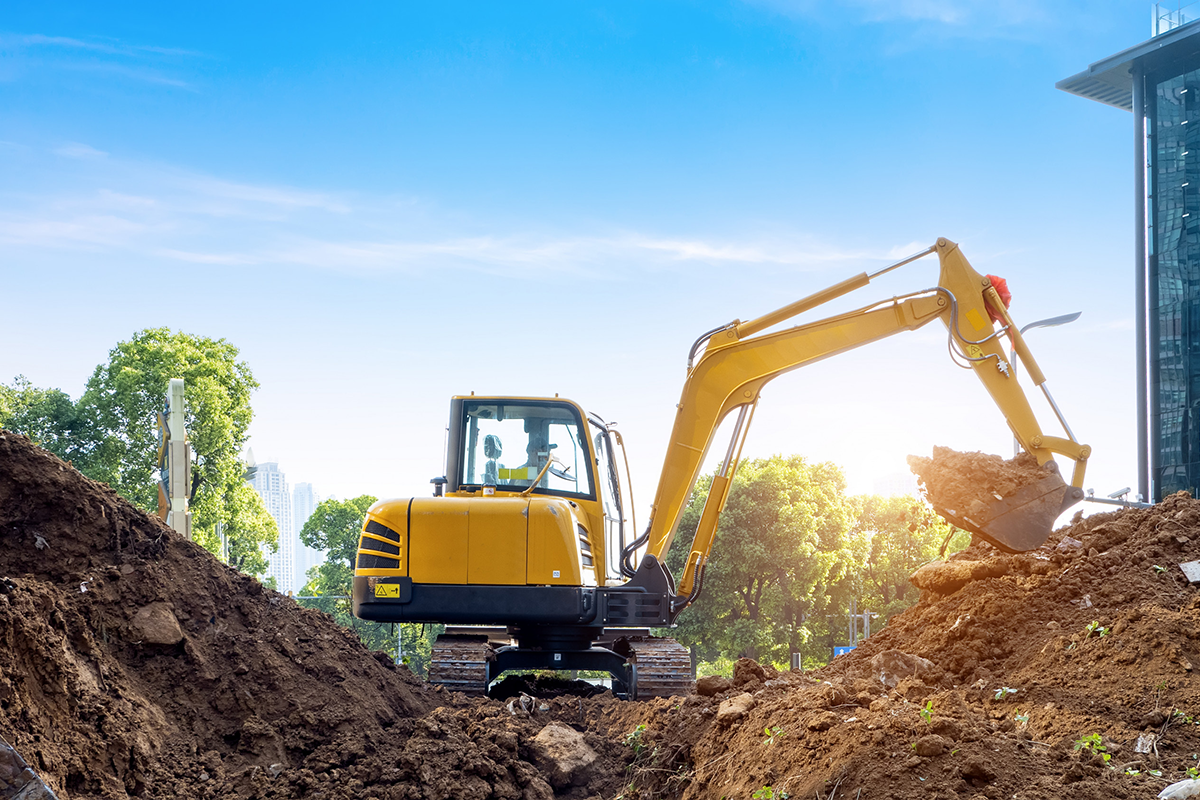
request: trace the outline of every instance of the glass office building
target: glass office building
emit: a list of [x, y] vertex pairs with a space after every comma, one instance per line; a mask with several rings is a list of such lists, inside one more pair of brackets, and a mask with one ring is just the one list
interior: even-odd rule
[[1057, 83], [1059, 89], [1133, 112], [1134, 247], [1137, 377], [1139, 493], [1153, 502], [1182, 489], [1200, 497], [1200, 23], [1155, 16], [1155, 36], [1146, 42], [1091, 65], [1087, 70]]

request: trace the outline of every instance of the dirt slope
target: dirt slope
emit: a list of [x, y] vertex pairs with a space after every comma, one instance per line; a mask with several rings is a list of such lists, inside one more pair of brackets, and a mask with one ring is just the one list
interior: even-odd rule
[[[306, 609], [229, 568], [93, 481], [13, 433], [0, 432], [0, 732], [62, 797], [287, 798], [551, 797], [551, 773], [532, 763], [531, 740], [549, 719], [549, 711], [511, 714], [501, 703], [457, 699], [458, 709], [446, 710], [447, 696], [371, 653], [324, 614]], [[592, 738], [602, 758], [572, 791], [582, 797], [602, 795], [619, 777], [624, 748]], [[565, 715], [579, 719], [578, 703], [567, 703]], [[177, 640], [171, 644], [151, 644], [146, 639]]]
[[[778, 674], [743, 661], [732, 685], [703, 681], [711, 695], [628, 704], [608, 698], [491, 701], [438, 692], [371, 654], [327, 617], [259, 587], [18, 435], [0, 437], [0, 734], [14, 744], [63, 798], [573, 798], [854, 798], [1147, 798], [1200, 763], [1199, 591], [1188, 584], [1176, 564], [1200, 558], [1200, 503], [1179, 495], [1154, 508], [1096, 516], [1058, 532], [1040, 552], [1007, 557], [981, 544], [955, 557], [973, 578], [955, 593], [927, 595], [875, 637], [820, 672]], [[566, 758], [547, 750], [546, 735], [573, 737]], [[1147, 754], [1134, 753], [1139, 735], [1155, 734]], [[1075, 742], [1095, 734], [1095, 746], [1076, 751]]]
[[[1200, 502], [1178, 494], [1155, 508], [1094, 516], [1061, 531], [1039, 552], [1008, 557], [980, 544], [955, 557], [984, 564], [981, 578], [946, 596], [930, 594], [857, 649], [814, 674], [754, 675], [756, 664], [744, 664], [740, 681], [712, 698], [694, 697], [680, 702], [656, 701], [647, 712], [632, 706], [610, 710], [606, 721], [614, 730], [649, 725], [643, 736], [658, 755], [641, 763], [660, 771], [635, 772], [645, 790], [639, 797], [681, 796], [686, 798], [757, 797], [936, 798], [1148, 798], [1200, 765], [1200, 683], [1194, 671], [1200, 659], [1200, 592], [1188, 583], [1176, 564], [1200, 558]], [[752, 706], [744, 718], [725, 724], [719, 721], [720, 702], [749, 691]], [[1153, 736], [1149, 754], [1135, 753], [1138, 736]], [[1095, 735], [1096, 746], [1075, 747], [1077, 741]]]

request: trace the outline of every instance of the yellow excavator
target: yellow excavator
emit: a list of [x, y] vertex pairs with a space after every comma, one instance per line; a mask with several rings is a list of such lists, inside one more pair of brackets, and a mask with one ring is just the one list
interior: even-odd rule
[[[939, 319], [948, 327], [950, 357], [979, 377], [1022, 446], [1041, 464], [1046, 477], [988, 505], [986, 512], [938, 508], [945, 518], [1008, 551], [1031, 550], [1044, 543], [1058, 514], [1083, 498], [1082, 482], [1090, 447], [1078, 443], [1046, 387], [1045, 378], [1008, 313], [1003, 281], [974, 271], [956, 244], [943, 238], [927, 249], [871, 274], [863, 273], [749, 322], [735, 321], [706, 332], [695, 342], [647, 528], [633, 538], [632, 503], [623, 443], [615, 427], [566, 398], [460, 396], [451, 400], [445, 476], [434, 479], [434, 497], [382, 500], [368, 511], [360, 540], [353, 582], [353, 613], [366, 620], [493, 627], [448, 631], [435, 643], [429, 680], [468, 693], [482, 693], [508, 670], [596, 670], [611, 674], [615, 694], [632, 699], [686, 693], [692, 676], [688, 651], [672, 639], [649, 636], [649, 629], [668, 627], [700, 595], [705, 567], [762, 386], [786, 372]], [[937, 286], [794, 327], [768, 331], [785, 321], [868, 284], [875, 277], [934, 253], [941, 262]], [[733, 435], [709, 490], [684, 570], [677, 581], [664, 564], [682, 515], [719, 425], [734, 414]], [[1057, 417], [1066, 436], [1045, 435], [1010, 364], [1005, 339]], [[1058, 474], [1055, 453], [1075, 463], [1069, 486]]]

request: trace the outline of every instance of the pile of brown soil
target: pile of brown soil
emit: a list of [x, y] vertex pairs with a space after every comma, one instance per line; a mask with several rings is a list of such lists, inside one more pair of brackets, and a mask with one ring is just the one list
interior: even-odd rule
[[959, 452], [946, 447], [934, 446], [932, 458], [909, 456], [908, 463], [931, 504], [937, 509], [944, 509], [960, 516], [977, 516], [986, 519], [986, 508], [993, 501], [1013, 495], [1021, 488], [1045, 478], [1047, 474], [1038, 464], [1035, 457], [1025, 451], [1011, 460], [1004, 460], [1001, 456], [976, 452]]
[[1200, 558], [1200, 503], [1181, 493], [1152, 508], [1091, 516], [1061, 530], [1040, 551], [1007, 556], [981, 542], [955, 556], [975, 577], [952, 594], [925, 593], [917, 606], [892, 619], [883, 631], [821, 670], [806, 674], [745, 668], [713, 696], [610, 706], [598, 721], [616, 733], [645, 723], [646, 751], [630, 775], [642, 792], [625, 797], [915, 798], [1150, 798], [1200, 765], [1200, 679], [1200, 589], [1189, 584], [1177, 564]]
[[[64, 800], [83, 797], [204, 798], [549, 798], [562, 777], [534, 747], [536, 735], [556, 716], [578, 724], [581, 710], [575, 698], [510, 709], [498, 702], [449, 697], [367, 648], [325, 614], [307, 609], [218, 562], [208, 553], [20, 436], [0, 431], [0, 732]], [[557, 796], [600, 797], [619, 787], [626, 749], [591, 736], [585, 741], [596, 754], [594, 763], [575, 771]]]
[[733, 680], [701, 680], [702, 695], [631, 703], [603, 697], [472, 699], [428, 688], [404, 669], [377, 658], [323, 614], [308, 610], [240, 575], [21, 437], [3, 432], [0, 442], [0, 730], [63, 798], [483, 798], [849, 798], [1055, 798], [1147, 798], [1200, 765], [1200, 595], [1177, 566], [1200, 557], [1200, 503], [1180, 494], [1157, 506], [1078, 519], [1035, 552], [1006, 556], [982, 542], [953, 557], [954, 581], [930, 581], [921, 601], [851, 653], [816, 673], [782, 672], [740, 661]]

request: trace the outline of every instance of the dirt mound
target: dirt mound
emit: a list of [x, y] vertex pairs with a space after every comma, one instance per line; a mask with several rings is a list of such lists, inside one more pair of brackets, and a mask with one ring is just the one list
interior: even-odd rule
[[[451, 797], [550, 798], [565, 774], [550, 755], [539, 752], [536, 738], [552, 719], [579, 724], [582, 710], [575, 698], [510, 709], [499, 703], [448, 696], [373, 653], [321, 612], [312, 611], [219, 563], [212, 556], [17, 434], [0, 431], [0, 735], [9, 740], [63, 800], [82, 797], [209, 798], [446, 798]], [[557, 796], [605, 795], [620, 782], [626, 750], [587, 733], [585, 743], [595, 757], [585, 769], [575, 769]]]
[[791, 672], [756, 682], [747, 671], [718, 695], [613, 707], [602, 723], [627, 732], [642, 724], [643, 755], [631, 774], [643, 797], [815, 797], [962, 798], [1148, 798], [1200, 766], [1200, 686], [1194, 671], [1200, 663], [1200, 591], [1189, 584], [1177, 564], [1200, 558], [1200, 503], [1181, 493], [1153, 508], [1096, 515], [1057, 532], [1040, 551], [1007, 556], [981, 543], [955, 556], [972, 576], [951, 594], [925, 593], [919, 605], [892, 619], [883, 631], [818, 672]]
[[1011, 496], [1021, 488], [1045, 478], [1047, 474], [1038, 464], [1035, 457], [1025, 451], [1009, 461], [999, 456], [977, 452], [959, 452], [946, 447], [934, 446], [932, 458], [908, 456], [908, 464], [934, 508], [950, 510], [959, 515], [979, 515], [985, 519], [987, 506], [997, 499]]
[[1200, 503], [1180, 494], [1157, 506], [1078, 519], [1037, 551], [1007, 556], [982, 542], [953, 557], [941, 580], [926, 581], [921, 601], [851, 653], [814, 673], [783, 672], [741, 660], [731, 680], [701, 681], [703, 695], [630, 703], [604, 697], [473, 699], [435, 690], [370, 653], [325, 615], [304, 609], [232, 570], [21, 437], [4, 432], [0, 448], [0, 735], [7, 737], [63, 798], [404, 798], [751, 798], [1148, 798], [1200, 765], [1200, 590], [1189, 584], [1177, 564], [1200, 558]]

